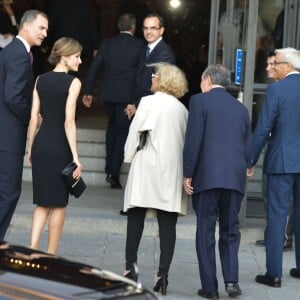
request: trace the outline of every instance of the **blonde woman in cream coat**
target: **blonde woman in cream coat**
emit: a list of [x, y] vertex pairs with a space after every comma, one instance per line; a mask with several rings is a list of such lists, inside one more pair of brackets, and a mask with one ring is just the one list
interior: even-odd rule
[[[178, 214], [186, 215], [186, 202], [182, 186], [183, 177], [182, 164], [182, 154], [188, 114], [187, 109], [178, 99], [187, 92], [187, 82], [184, 73], [175, 66], [167, 64], [157, 64], [155, 73], [152, 77], [152, 84], [151, 89], [154, 94], [141, 99], [139, 106], [130, 127], [128, 136], [125, 146], [124, 161], [131, 164], [124, 196], [124, 211], [128, 211], [127, 235], [126, 244], [126, 263], [124, 275], [137, 281], [137, 276], [134, 266], [137, 262], [137, 253], [144, 226], [144, 221], [147, 210], [151, 209], [156, 212], [159, 227], [160, 247], [160, 263], [154, 290], [159, 291], [165, 296], [168, 283], [168, 272], [173, 256], [176, 238], [176, 226]], [[137, 151], [141, 131], [148, 131], [146, 143], [142, 150]]]

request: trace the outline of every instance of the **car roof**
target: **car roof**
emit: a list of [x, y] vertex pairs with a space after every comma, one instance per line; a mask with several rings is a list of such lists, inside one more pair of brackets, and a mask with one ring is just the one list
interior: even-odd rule
[[[20, 294], [27, 299], [52, 299], [52, 298], [42, 298], [46, 295], [50, 296], [54, 299], [89, 299], [90, 295], [94, 299], [107, 299], [108, 295], [114, 295], [121, 299], [123, 297], [138, 294], [148, 294], [148, 297], [143, 299], [157, 299], [153, 294], [148, 291], [138, 283], [112, 272], [74, 261], [22, 246], [16, 245], [11, 245], [3, 241], [0, 245], [0, 291], [10, 289], [10, 293]], [[38, 298], [29, 297], [33, 291]], [[16, 299], [14, 298], [0, 298], [1, 299]]]

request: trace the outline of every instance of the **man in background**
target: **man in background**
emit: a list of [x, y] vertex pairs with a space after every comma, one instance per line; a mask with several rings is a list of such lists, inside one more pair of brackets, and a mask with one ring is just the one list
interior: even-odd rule
[[127, 117], [124, 112], [127, 106], [132, 100], [134, 96], [135, 79], [140, 55], [145, 50], [145, 43], [141, 40], [134, 37], [136, 26], [136, 20], [134, 15], [125, 13], [119, 17], [118, 26], [120, 33], [114, 37], [105, 39], [100, 47], [98, 52], [89, 69], [86, 77], [84, 89], [83, 103], [86, 107], [90, 107], [93, 100], [93, 89], [95, 81], [100, 70], [103, 66], [103, 75], [100, 82], [99, 93], [99, 99], [104, 102], [108, 116], [108, 124], [106, 134], [106, 164], [105, 168], [106, 174], [106, 181], [110, 183], [112, 189], [121, 189], [122, 187], [119, 179], [121, 167], [123, 162], [123, 150], [129, 128], [130, 121]]
[[16, 207], [21, 191], [22, 175], [28, 124], [30, 116], [33, 87], [34, 81], [32, 67], [32, 54], [30, 50], [31, 46], [40, 46], [42, 42], [47, 35], [48, 25], [48, 21], [47, 17], [43, 12], [36, 10], [30, 10], [25, 12], [20, 22], [20, 29], [16, 38], [0, 52], [0, 241], [3, 240]]
[[139, 102], [142, 97], [152, 94], [151, 89], [151, 76], [153, 72], [155, 74], [153, 66], [151, 68], [151, 64], [160, 63], [164, 63], [175, 64], [176, 61], [174, 53], [171, 47], [164, 41], [163, 36], [165, 30], [163, 18], [157, 14], [153, 13], [147, 15], [144, 20], [142, 29], [143, 31], [144, 37], [147, 43], [147, 47], [141, 55], [139, 64], [137, 72], [136, 85], [134, 96], [131, 103], [127, 106], [126, 113], [129, 119], [131, 119], [135, 112]]

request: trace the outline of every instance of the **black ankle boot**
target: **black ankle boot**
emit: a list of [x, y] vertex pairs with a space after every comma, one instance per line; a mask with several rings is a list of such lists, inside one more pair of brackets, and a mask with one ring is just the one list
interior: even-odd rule
[[166, 276], [162, 277], [161, 277], [157, 280], [156, 284], [153, 289], [156, 292], [161, 292], [162, 295], [166, 295], [167, 293], [168, 277]]

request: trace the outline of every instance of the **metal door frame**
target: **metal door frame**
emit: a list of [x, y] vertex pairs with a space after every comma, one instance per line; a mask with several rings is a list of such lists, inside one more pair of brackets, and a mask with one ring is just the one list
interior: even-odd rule
[[[246, 54], [245, 69], [245, 82], [242, 88], [237, 86], [237, 89], [242, 89], [243, 95], [243, 102], [247, 108], [251, 118], [252, 112], [253, 97], [255, 64], [256, 42], [257, 23], [258, 15], [258, 10], [259, 0], [249, 0], [249, 5], [248, 24], [256, 24], [253, 26], [247, 26]], [[210, 31], [209, 44], [208, 65], [216, 63], [217, 45], [218, 30], [219, 16], [220, 0], [212, 0], [211, 5], [211, 14]], [[245, 225], [246, 218], [247, 198], [247, 188], [246, 190], [240, 213], [240, 224], [243, 228]], [[227, 9], [229, 13], [233, 11], [234, 4], [234, 0], [227, 0]]]
[[285, 3], [284, 25], [283, 46], [286, 47], [294, 47], [292, 48], [300, 49], [300, 0], [286, 0]]

